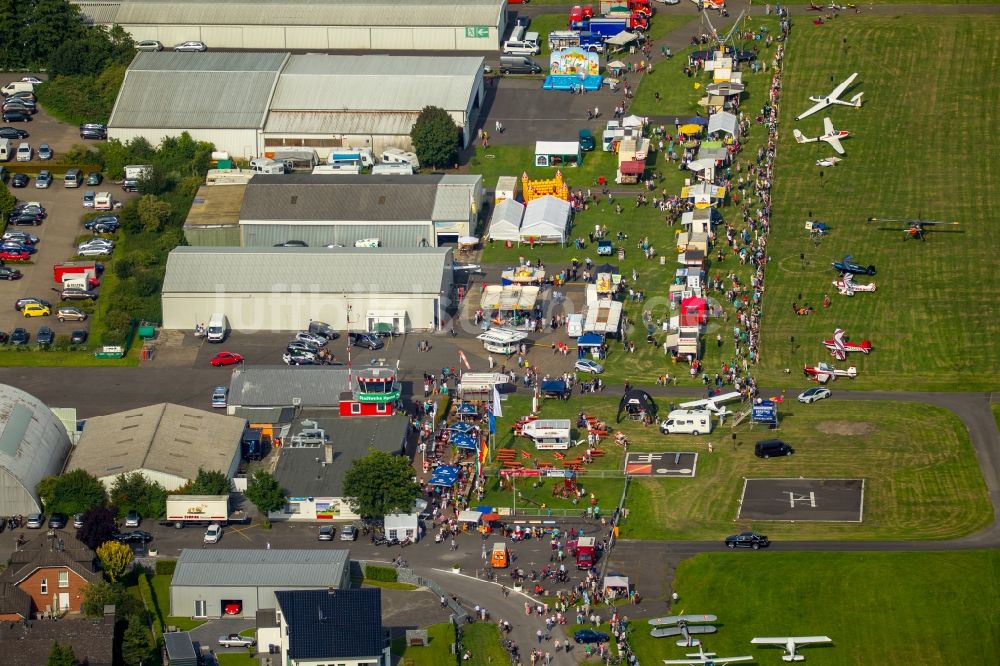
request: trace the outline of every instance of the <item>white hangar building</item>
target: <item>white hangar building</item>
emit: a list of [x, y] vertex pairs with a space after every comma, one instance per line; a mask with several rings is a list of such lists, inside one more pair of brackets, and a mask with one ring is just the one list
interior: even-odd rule
[[364, 239], [377, 239], [383, 248], [427, 247], [456, 241], [475, 232], [482, 195], [482, 177], [478, 175], [433, 175], [393, 176], [305, 174], [279, 175], [258, 174], [247, 184], [239, 216], [241, 245], [247, 247], [270, 247], [291, 240], [303, 241], [311, 247], [334, 245], [351, 247]]
[[507, 19], [506, 0], [217, 0], [210, 2], [195, 0], [143, 0], [112, 2], [77, 0], [77, 4], [88, 23], [109, 26], [118, 23], [136, 40], [158, 40], [168, 47], [186, 41], [202, 41], [211, 49], [254, 49], [373, 50], [498, 51]]
[[384, 55], [350, 56], [264, 52], [207, 52], [203, 53], [139, 52], [128, 68], [108, 125], [110, 138], [126, 141], [142, 136], [153, 145], [186, 131], [195, 139], [213, 143], [217, 149], [247, 159], [281, 148], [314, 149], [322, 160], [336, 147], [369, 147], [378, 154], [388, 147], [411, 149], [410, 130], [424, 106], [436, 106], [448, 111], [463, 132], [463, 146], [470, 142], [485, 99], [482, 57], [420, 57]]
[[0, 384], [0, 515], [24, 515], [44, 511], [35, 488], [43, 478], [60, 474], [71, 445], [69, 435], [63, 424], [50, 408], [33, 396], [13, 386]]
[[225, 313], [234, 332], [304, 330], [313, 319], [328, 323], [337, 330], [372, 330], [377, 322], [391, 322], [396, 331], [439, 329], [450, 301], [453, 282], [452, 250], [448, 248], [275, 248], [195, 247], [183, 246], [169, 252], [162, 292], [163, 327], [167, 329], [193, 329], [197, 322], [207, 322], [213, 313]]

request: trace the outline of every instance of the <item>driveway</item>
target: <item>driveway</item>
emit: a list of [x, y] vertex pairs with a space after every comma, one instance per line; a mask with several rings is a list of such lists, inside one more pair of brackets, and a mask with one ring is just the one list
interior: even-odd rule
[[246, 647], [230, 648], [222, 647], [217, 643], [220, 636], [239, 633], [247, 629], [255, 628], [255, 618], [228, 618], [223, 618], [210, 620], [197, 628], [189, 632], [196, 649], [200, 651], [200, 646], [208, 648], [218, 653], [237, 652], [246, 652]]

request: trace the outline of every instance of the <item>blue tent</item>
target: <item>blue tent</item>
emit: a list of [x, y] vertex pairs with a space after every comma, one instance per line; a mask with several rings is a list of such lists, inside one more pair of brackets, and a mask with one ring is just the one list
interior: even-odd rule
[[679, 126], [686, 124], [694, 124], [707, 127], [708, 123], [707, 119], [697, 116], [681, 118], [675, 118], [675, 124]]
[[440, 465], [433, 470], [431, 478], [429, 482], [431, 485], [449, 487], [453, 485], [457, 481], [459, 470], [457, 466]]
[[601, 347], [604, 343], [604, 337], [595, 333], [586, 333], [577, 339], [578, 357], [583, 358], [594, 348]]
[[477, 426], [467, 422], [458, 422], [451, 425], [448, 429], [453, 432], [462, 433], [467, 433], [477, 428]]
[[465, 416], [471, 415], [475, 415], [478, 413], [477, 409], [475, 405], [471, 403], [461, 403], [457, 408], [457, 414]]
[[477, 448], [477, 438], [469, 434], [461, 433], [452, 433], [448, 439], [451, 444], [460, 448], [476, 450]]

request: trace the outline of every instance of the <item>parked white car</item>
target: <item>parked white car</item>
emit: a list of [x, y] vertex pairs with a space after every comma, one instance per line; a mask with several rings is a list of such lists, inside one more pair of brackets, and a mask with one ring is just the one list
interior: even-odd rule
[[221, 525], [214, 523], [209, 525], [204, 535], [203, 541], [207, 544], [211, 544], [218, 543], [223, 534], [223, 529]]
[[604, 372], [604, 367], [600, 364], [594, 361], [587, 359], [578, 359], [574, 365], [574, 369], [579, 372], [585, 372], [593, 374], [600, 374]]

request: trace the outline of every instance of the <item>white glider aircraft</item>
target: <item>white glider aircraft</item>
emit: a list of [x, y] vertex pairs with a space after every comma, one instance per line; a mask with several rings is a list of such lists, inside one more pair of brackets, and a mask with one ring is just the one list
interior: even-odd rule
[[863, 92], [855, 95], [849, 100], [845, 100], [839, 99], [839, 96], [851, 85], [859, 74], [854, 73], [839, 85], [826, 97], [819, 97], [813, 96], [809, 97], [810, 101], [816, 103], [797, 117], [796, 120], [800, 120], [832, 105], [842, 105], [860, 108]]
[[806, 658], [796, 652], [798, 646], [814, 644], [828, 643], [832, 643], [832, 639], [826, 636], [802, 636], [798, 637], [761, 637], [753, 638], [751, 643], [757, 645], [776, 645], [783, 646], [787, 654], [782, 656], [783, 661], [792, 662], [802, 661]]
[[718, 395], [710, 398], [691, 401], [679, 404], [679, 409], [703, 409], [711, 411], [721, 417], [733, 414], [723, 404], [741, 399], [742, 395], [735, 391]]
[[753, 656], [719, 657], [715, 656], [716, 653], [709, 652], [705, 652], [703, 646], [699, 645], [699, 651], [696, 653], [687, 653], [687, 659], [667, 659], [663, 660], [663, 664], [678, 665], [704, 665], [723, 664], [753, 660]]
[[822, 141], [826, 142], [838, 153], [842, 155], [846, 154], [839, 140], [850, 136], [850, 132], [845, 130], [836, 130], [830, 118], [826, 117], [824, 120], [824, 134], [817, 137], [805, 137], [800, 130], [796, 129], [792, 131], [797, 142], [801, 144]]

